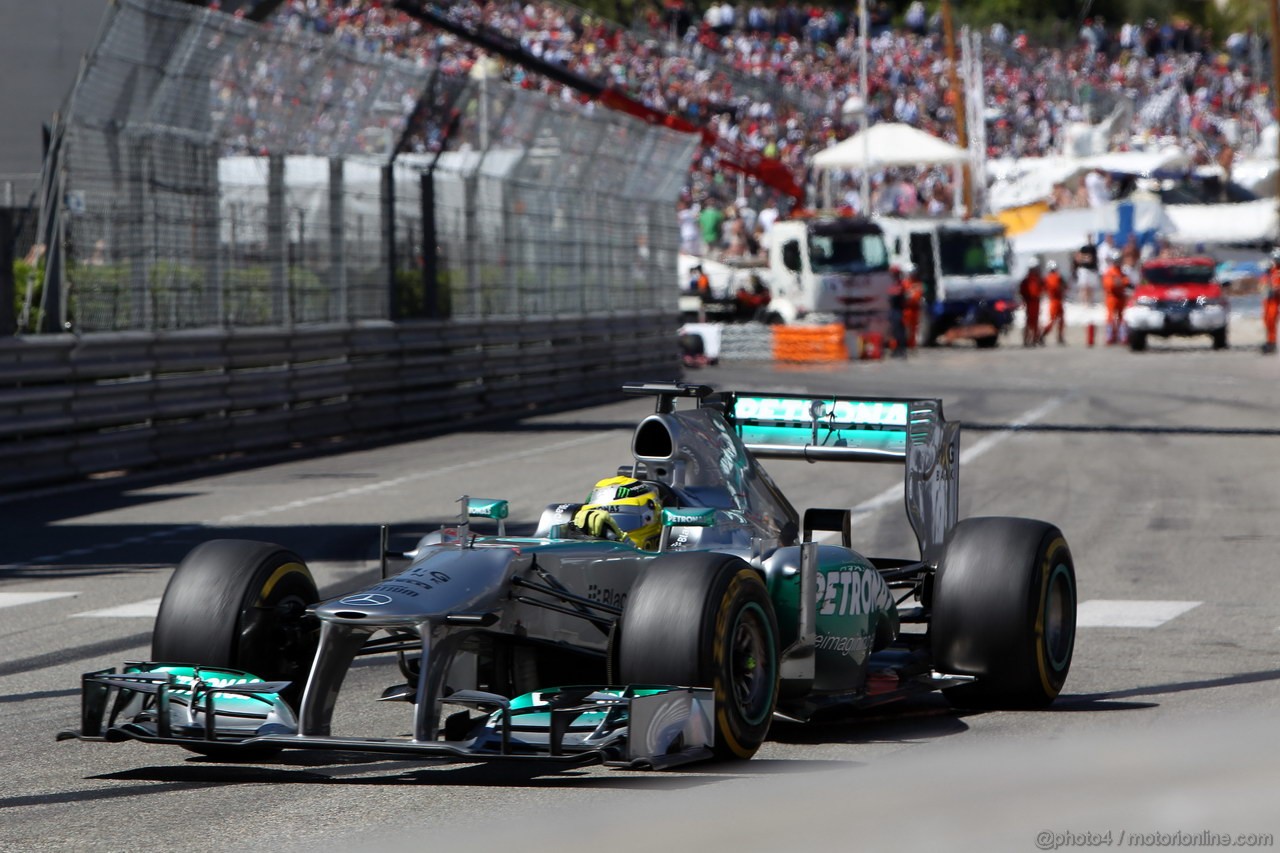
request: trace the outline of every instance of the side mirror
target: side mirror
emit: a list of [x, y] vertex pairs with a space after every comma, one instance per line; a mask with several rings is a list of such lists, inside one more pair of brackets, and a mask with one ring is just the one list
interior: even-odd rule
[[509, 515], [509, 503], [505, 500], [474, 498], [467, 497], [466, 502], [466, 514], [468, 518], [480, 518], [496, 520], [498, 524], [498, 536], [505, 536], [505, 520]]
[[662, 529], [659, 542], [659, 551], [664, 552], [668, 550], [671, 528], [676, 526], [709, 527], [715, 525], [716, 515], [716, 508], [664, 508], [661, 515]]

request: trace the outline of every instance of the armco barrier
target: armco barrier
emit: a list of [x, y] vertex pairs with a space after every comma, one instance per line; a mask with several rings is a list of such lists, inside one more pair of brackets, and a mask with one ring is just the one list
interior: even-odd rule
[[282, 330], [261, 328], [180, 332], [34, 336], [0, 340], [0, 488], [44, 485], [109, 471], [192, 461], [330, 439], [451, 430], [482, 421], [617, 399], [623, 381], [677, 377], [679, 364], [673, 315], [652, 314], [624, 317], [551, 318], [398, 324], [377, 321]]

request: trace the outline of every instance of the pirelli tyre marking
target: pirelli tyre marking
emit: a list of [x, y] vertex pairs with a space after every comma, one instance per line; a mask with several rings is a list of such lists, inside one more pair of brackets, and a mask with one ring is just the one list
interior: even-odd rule
[[750, 758], [758, 747], [759, 733], [752, 737], [758, 744], [749, 748], [740, 743], [740, 730], [767, 727], [773, 712], [778, 676], [775, 637], [767, 614], [752, 594], [762, 588], [759, 576], [744, 568], [735, 575], [724, 592], [716, 614], [713, 655], [715, 676], [714, 683], [718, 734], [724, 738], [727, 747], [740, 758]]
[[1066, 547], [1065, 539], [1059, 537], [1050, 542], [1040, 567], [1041, 579], [1038, 610], [1035, 627], [1035, 646], [1038, 669], [1045, 693], [1049, 696], [1057, 696], [1065, 679], [1064, 671], [1070, 663], [1074, 637], [1074, 626], [1070, 614], [1076, 596], [1070, 572], [1058, 556]]

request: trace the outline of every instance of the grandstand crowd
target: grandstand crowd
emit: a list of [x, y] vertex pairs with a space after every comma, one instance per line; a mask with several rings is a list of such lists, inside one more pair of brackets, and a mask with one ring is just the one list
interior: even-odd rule
[[[859, 119], [844, 108], [860, 92], [858, 16], [804, 4], [746, 5], [714, 3], [701, 14], [675, 0], [648, 8], [630, 30], [554, 0], [451, 3], [448, 13], [459, 20], [505, 34], [532, 54], [590, 79], [612, 85], [657, 110], [711, 126], [719, 136], [778, 159], [803, 176], [811, 155], [857, 130]], [[1042, 156], [1061, 150], [1065, 128], [1072, 122], [1099, 121], [1116, 104], [1127, 101], [1135, 107], [1132, 125], [1135, 138], [1174, 143], [1187, 148], [1195, 163], [1229, 162], [1231, 153], [1254, 140], [1268, 122], [1266, 81], [1259, 76], [1261, 49], [1255, 33], [1230, 33], [1225, 39], [1179, 20], [1113, 23], [1089, 18], [1061, 44], [1037, 44], [1025, 34], [997, 25], [983, 33], [983, 78], [988, 157]], [[954, 142], [956, 94], [948, 88], [941, 22], [917, 0], [899, 14], [885, 2], [870, 4], [867, 105], [869, 122], [901, 121]], [[474, 45], [424, 26], [376, 0], [290, 0], [277, 16], [277, 25], [322, 31], [353, 45], [436, 65], [447, 74], [469, 74], [481, 55]], [[951, 207], [951, 173], [923, 170], [906, 181], [891, 172], [874, 174], [873, 206], [907, 213]], [[685, 193], [687, 202], [729, 205], [745, 193], [737, 178], [718, 169], [715, 152], [703, 149], [696, 160]], [[517, 65], [504, 62], [501, 73], [513, 84], [570, 99], [580, 96]], [[857, 208], [859, 175], [839, 175], [844, 201]], [[745, 194], [757, 210], [774, 201], [765, 188], [748, 181]], [[424, 134], [412, 142], [425, 151], [436, 142]]]

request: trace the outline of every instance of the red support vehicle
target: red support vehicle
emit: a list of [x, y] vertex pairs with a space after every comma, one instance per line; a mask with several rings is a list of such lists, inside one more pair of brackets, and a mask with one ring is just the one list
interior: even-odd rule
[[1140, 277], [1123, 313], [1123, 320], [1131, 351], [1143, 351], [1151, 334], [1162, 337], [1209, 335], [1214, 349], [1225, 349], [1227, 345], [1229, 306], [1226, 294], [1216, 275], [1216, 262], [1211, 256], [1196, 256], [1152, 259], [1143, 263]]

